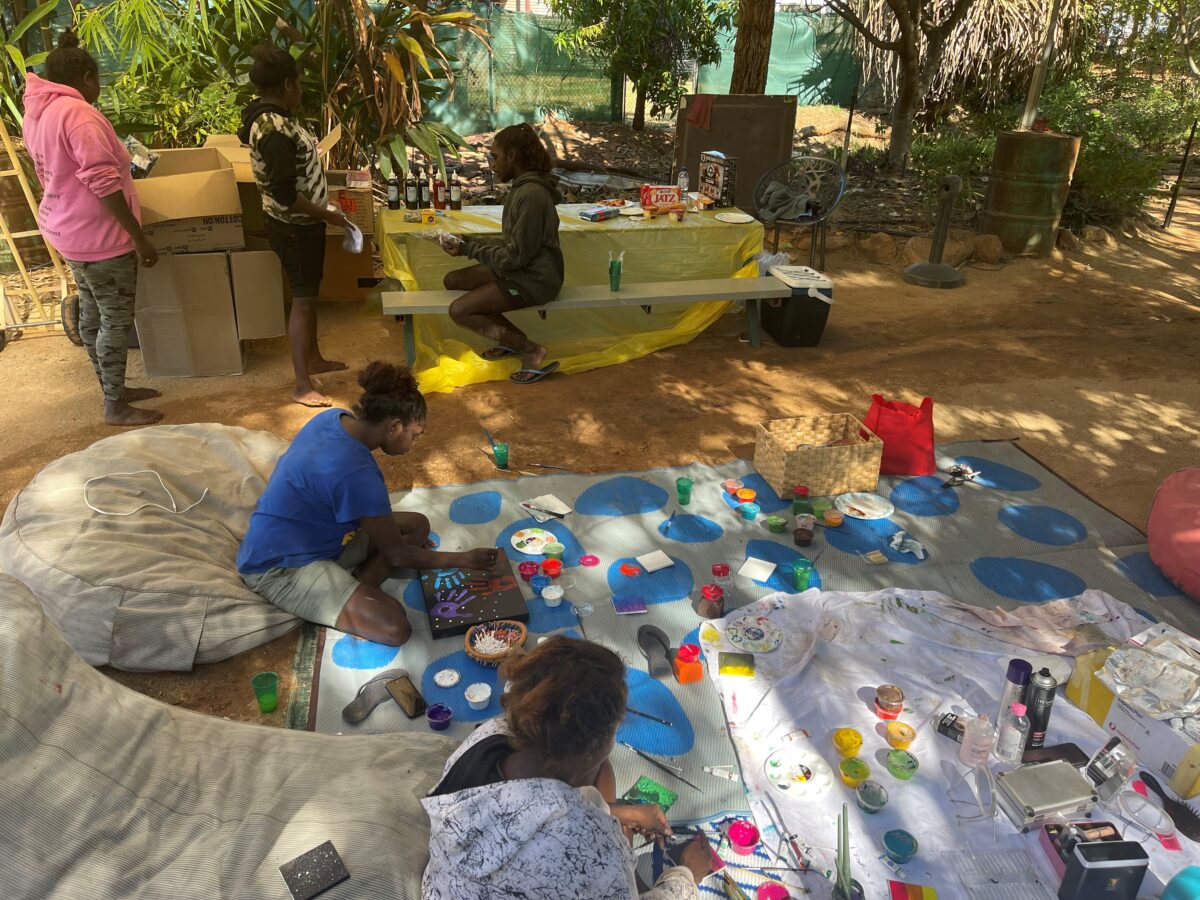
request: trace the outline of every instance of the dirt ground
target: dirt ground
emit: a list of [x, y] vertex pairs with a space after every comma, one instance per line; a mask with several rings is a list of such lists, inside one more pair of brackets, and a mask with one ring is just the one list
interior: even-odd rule
[[[771, 419], [818, 412], [865, 412], [872, 392], [913, 400], [935, 396], [937, 440], [1013, 438], [1062, 476], [1139, 527], [1144, 527], [1156, 486], [1169, 472], [1200, 459], [1200, 200], [1184, 200], [1172, 231], [1110, 246], [1091, 244], [1053, 260], [1015, 260], [1000, 268], [968, 267], [966, 287], [953, 291], [928, 291], [902, 283], [897, 268], [868, 263], [850, 249], [831, 254], [827, 269], [836, 282], [836, 300], [822, 344], [816, 349], [752, 348], [738, 340], [742, 319], [728, 315], [695, 341], [625, 364], [527, 386], [487, 384], [429, 397], [429, 432], [410, 457], [381, 460], [391, 488], [474, 482], [496, 476], [481, 447], [480, 425], [512, 442], [514, 463], [536, 444], [537, 457], [587, 473], [726, 460], [753, 455], [753, 425]], [[4, 505], [43, 466], [114, 432], [100, 422], [100, 395], [83, 351], [60, 337], [32, 331], [0, 353], [0, 381], [6, 398], [0, 413], [0, 504]], [[220, 422], [292, 436], [314, 413], [289, 402], [289, 362], [283, 338], [253, 344], [245, 376], [202, 379], [147, 379], [136, 351], [130, 355], [130, 383], [160, 388], [167, 423]], [[252, 652], [187, 674], [134, 675], [109, 671], [118, 680], [163, 701], [220, 716], [281, 725], [282, 712], [259, 718], [248, 682], [254, 672], [271, 668], [284, 675], [279, 709], [287, 707], [295, 633]], [[401, 326], [358, 304], [328, 304], [322, 310], [322, 341], [328, 355], [359, 365], [374, 357], [402, 358]], [[321, 378], [323, 389], [344, 406], [356, 400], [353, 371]], [[552, 400], [562, 412], [546, 415]]]

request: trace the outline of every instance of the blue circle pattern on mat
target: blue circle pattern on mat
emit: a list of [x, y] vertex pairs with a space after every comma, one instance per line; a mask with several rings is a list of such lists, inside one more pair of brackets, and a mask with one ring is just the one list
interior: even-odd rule
[[[627, 705], [672, 723], [671, 727], [628, 713], [617, 731], [617, 740], [627, 743], [646, 753], [664, 756], [677, 756], [689, 752], [694, 744], [694, 732], [691, 723], [679, 702], [667, 687], [640, 669], [630, 667], [625, 670], [628, 689]], [[658, 774], [650, 775], [658, 781]]]
[[914, 554], [898, 552], [890, 547], [890, 540], [896, 532], [902, 530], [901, 526], [889, 519], [875, 520], [861, 520], [846, 515], [843, 525], [837, 528], [825, 528], [825, 536], [828, 543], [836, 549], [847, 554], [860, 555], [876, 550], [881, 551], [889, 561], [912, 565], [917, 565], [929, 559], [932, 554], [926, 545], [926, 560], [920, 560]]
[[[792, 570], [796, 560], [802, 557], [812, 558], [791, 547], [774, 541], [760, 540], [750, 540], [746, 546], [745, 558], [754, 557], [776, 563], [776, 568], [767, 582], [755, 581], [757, 585], [790, 594], [795, 592]], [[818, 588], [822, 585], [819, 573], [814, 566], [809, 588]]]
[[[754, 502], [759, 505], [763, 513], [773, 513], [791, 507], [791, 500], [780, 498], [760, 474], [752, 473], [738, 477], [745, 487], [757, 491], [757, 496]], [[736, 510], [741, 502], [718, 485], [724, 502], [731, 509]]]
[[1087, 529], [1078, 519], [1054, 507], [1024, 505], [1003, 507], [997, 514], [1000, 521], [1020, 537], [1043, 544], [1055, 546], [1065, 546], [1079, 542], [1087, 536]]
[[[498, 716], [500, 712], [497, 668], [483, 666], [468, 657], [464, 650], [459, 650], [429, 662], [422, 677], [421, 694], [429, 704], [441, 703], [450, 707], [454, 715], [453, 721], [480, 721]], [[481, 710], [471, 709], [464, 696], [464, 692], [468, 686], [475, 683], [486, 683], [494, 690], [489, 705]], [[457, 684], [449, 688], [440, 688], [433, 680], [438, 671], [448, 668], [458, 671], [461, 677]]]
[[[648, 574], [633, 557], [626, 557], [615, 560], [610, 566], [606, 576], [611, 594], [641, 596], [647, 605], [651, 605], [686, 598], [694, 589], [694, 578], [688, 565], [678, 558], [671, 556], [674, 565]], [[631, 577], [620, 573], [620, 566], [627, 563], [637, 566], [642, 574]]]
[[546, 523], [539, 523], [532, 516], [510, 524], [496, 537], [495, 546], [504, 550], [512, 562], [515, 571], [517, 563], [529, 560], [541, 563], [545, 557], [541, 554], [528, 554], [515, 549], [512, 544], [512, 537], [519, 530], [530, 528], [542, 528], [553, 534], [565, 547], [562, 561], [564, 570], [577, 565], [579, 558], [586, 553], [574, 535], [561, 520], [552, 520]]
[[[666, 518], [658, 525], [658, 532], [665, 537], [683, 543], [703, 543], [716, 541], [723, 535], [724, 529], [716, 522], [703, 516], [691, 514], [676, 514], [673, 520]], [[666, 528], [670, 521], [670, 529]]]
[[986, 458], [971, 456], [960, 456], [955, 459], [956, 464], [965, 465], [980, 473], [974, 480], [974, 484], [989, 488], [1010, 491], [1032, 491], [1041, 486], [1041, 482], [1033, 476], [1021, 471]]
[[331, 658], [334, 663], [342, 668], [364, 670], [384, 668], [396, 658], [399, 653], [400, 648], [370, 641], [346, 634], [339, 638], [332, 647]]
[[1161, 570], [1154, 564], [1148, 552], [1143, 551], [1130, 554], [1117, 560], [1116, 566], [1124, 576], [1146, 592], [1154, 596], [1181, 596], [1182, 592], [1162, 574]]
[[405, 605], [414, 610], [422, 613], [426, 613], [423, 590], [419, 578], [414, 578], [409, 581], [404, 590], [402, 595], [402, 599]]
[[559, 629], [571, 625], [575, 625], [578, 621], [570, 605], [570, 597], [566, 596], [562, 601], [559, 606], [552, 608], [547, 607], [544, 601], [535, 597], [526, 601], [529, 614], [529, 619], [526, 625], [530, 633], [542, 633]]
[[448, 515], [451, 521], [463, 525], [485, 524], [494, 520], [499, 516], [501, 509], [501, 494], [497, 491], [488, 490], [464, 495], [453, 500], [450, 506]]
[[648, 513], [663, 508], [669, 499], [667, 490], [643, 479], [629, 476], [618, 476], [590, 486], [575, 501], [575, 511], [584, 515], [615, 517]]
[[891, 503], [900, 511], [917, 516], [928, 517], [952, 515], [959, 509], [960, 502], [955, 489], [943, 487], [943, 478], [938, 476], [920, 476], [902, 482], [895, 487], [890, 496]]
[[982, 557], [970, 563], [970, 569], [979, 582], [997, 594], [1025, 603], [1035, 603], [1058, 599], [1074, 597], [1086, 589], [1086, 583], [1075, 574], [1059, 567], [1032, 560], [1013, 557]]

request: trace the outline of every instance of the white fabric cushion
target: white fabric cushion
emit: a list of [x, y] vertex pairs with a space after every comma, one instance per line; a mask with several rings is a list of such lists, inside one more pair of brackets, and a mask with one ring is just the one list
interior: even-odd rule
[[[46, 466], [12, 501], [0, 526], [0, 569], [28, 586], [85, 661], [134, 671], [189, 670], [196, 664], [224, 659], [266, 642], [296, 627], [301, 620], [265, 601], [247, 588], [235, 570], [236, 555], [253, 509], [286, 442], [268, 433], [208, 423], [146, 428], [114, 435]], [[101, 514], [88, 506], [109, 512], [127, 512], [145, 503], [158, 503], [127, 516]], [[172, 501], [181, 512], [203, 495], [204, 499], [189, 512], [172, 513]], [[116, 475], [142, 470], [157, 474]]]
[[69, 646], [29, 592], [14, 580], [0, 575], [0, 876], [0, 896], [7, 900], [81, 900], [133, 898], [282, 900], [290, 896], [277, 867], [331, 839], [351, 877], [321, 897], [417, 900], [428, 855], [429, 824], [419, 802], [437, 782], [454, 741], [429, 733], [369, 736], [324, 735], [230, 722], [174, 708], [130, 691], [88, 666]]

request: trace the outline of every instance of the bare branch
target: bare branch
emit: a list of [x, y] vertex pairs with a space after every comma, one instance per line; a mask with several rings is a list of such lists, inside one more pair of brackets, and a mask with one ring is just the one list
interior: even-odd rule
[[955, 5], [946, 19], [936, 26], [922, 22], [922, 28], [928, 37], [938, 36], [944, 38], [948, 36], [964, 17], [972, 4], [976, 0], [956, 0]]
[[858, 16], [849, 5], [847, 0], [827, 0], [827, 5], [847, 22], [872, 45], [882, 50], [892, 51], [899, 48], [899, 40], [886, 41], [875, 35]]

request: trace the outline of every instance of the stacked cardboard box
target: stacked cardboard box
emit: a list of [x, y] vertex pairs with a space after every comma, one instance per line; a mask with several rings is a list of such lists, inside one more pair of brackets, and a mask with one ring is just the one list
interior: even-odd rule
[[278, 260], [273, 253], [246, 251], [242, 207], [233, 166], [213, 147], [187, 150], [164, 150], [149, 177], [134, 182], [146, 235], [161, 255], [157, 266], [139, 270], [135, 318], [146, 371], [151, 375], [180, 376], [239, 374], [244, 370], [243, 341], [285, 334], [283, 280]]

